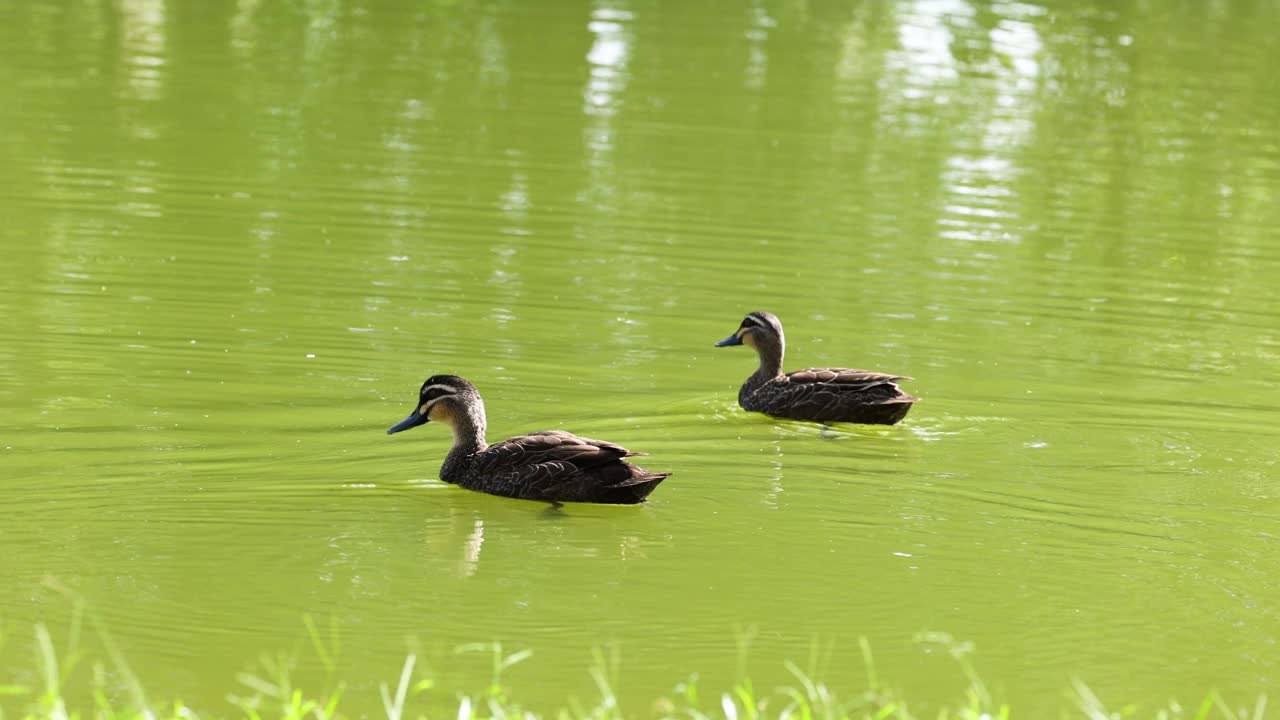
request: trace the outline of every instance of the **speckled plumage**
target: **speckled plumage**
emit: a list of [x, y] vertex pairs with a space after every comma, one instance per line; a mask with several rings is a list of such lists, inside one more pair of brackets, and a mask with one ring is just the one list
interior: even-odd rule
[[742, 408], [778, 417], [821, 422], [844, 422], [893, 425], [903, 418], [917, 399], [901, 390], [896, 382], [910, 377], [877, 372], [840, 368], [812, 368], [785, 374], [781, 371], [785, 348], [785, 338], [779, 318], [766, 312], [753, 312], [746, 316], [735, 334], [716, 344], [720, 346], [745, 344], [756, 350], [760, 359], [759, 369], [749, 377], [740, 389], [738, 400]]
[[463, 378], [449, 375], [437, 375], [428, 379], [420, 390], [418, 404], [408, 418], [387, 431], [393, 433], [431, 421], [443, 422], [452, 426], [454, 443], [440, 470], [440, 479], [469, 489], [507, 497], [555, 502], [584, 502], [614, 504], [633, 504], [642, 502], [671, 473], [652, 473], [622, 459], [642, 455], [610, 442], [581, 437], [559, 430], [543, 431], [515, 437], [490, 445], [484, 439], [486, 420], [483, 401], [474, 386]]

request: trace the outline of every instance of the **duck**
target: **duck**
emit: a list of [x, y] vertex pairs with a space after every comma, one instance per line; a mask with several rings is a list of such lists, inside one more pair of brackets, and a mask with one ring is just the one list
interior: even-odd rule
[[758, 311], [747, 314], [734, 334], [716, 343], [717, 347], [748, 345], [759, 355], [759, 367], [745, 382], [739, 391], [738, 402], [743, 409], [776, 417], [825, 423], [834, 422], [892, 425], [903, 419], [918, 398], [901, 391], [897, 383], [911, 377], [878, 372], [843, 368], [813, 368], [782, 374], [785, 340], [781, 321], [770, 312]]
[[655, 473], [626, 462], [625, 458], [646, 455], [610, 442], [581, 437], [565, 431], [550, 430], [512, 437], [489, 446], [485, 440], [486, 414], [481, 395], [472, 383], [456, 375], [432, 375], [421, 385], [415, 407], [407, 417], [387, 430], [392, 435], [433, 421], [450, 426], [454, 442], [441, 467], [439, 479], [471, 490], [513, 498], [543, 501], [558, 505], [564, 502], [615, 504], [641, 504], [670, 473]]

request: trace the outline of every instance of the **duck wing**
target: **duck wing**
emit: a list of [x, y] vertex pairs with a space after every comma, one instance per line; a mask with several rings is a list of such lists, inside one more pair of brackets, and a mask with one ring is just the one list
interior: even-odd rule
[[843, 368], [811, 368], [786, 374], [782, 378], [787, 384], [801, 388], [842, 393], [867, 394], [869, 401], [892, 402], [913, 402], [917, 399], [902, 392], [895, 383], [901, 380], [912, 380], [909, 376], [894, 375], [880, 372]]

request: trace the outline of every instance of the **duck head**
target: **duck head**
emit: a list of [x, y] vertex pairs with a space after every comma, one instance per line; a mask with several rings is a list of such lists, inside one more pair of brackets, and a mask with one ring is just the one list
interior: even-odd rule
[[770, 313], [762, 311], [756, 311], [746, 315], [734, 334], [716, 343], [717, 347], [744, 345], [754, 348], [782, 346], [784, 338], [781, 324], [777, 317]]
[[387, 434], [394, 434], [433, 421], [444, 422], [453, 425], [453, 419], [466, 411], [479, 397], [478, 392], [472, 384], [461, 377], [450, 375], [436, 375], [427, 379], [421, 387], [417, 404], [407, 417], [387, 430]]

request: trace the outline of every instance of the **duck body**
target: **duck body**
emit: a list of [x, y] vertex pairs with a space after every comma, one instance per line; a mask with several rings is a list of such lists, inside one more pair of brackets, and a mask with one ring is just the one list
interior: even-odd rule
[[902, 391], [896, 382], [911, 379], [907, 376], [844, 368], [812, 368], [784, 374], [781, 370], [785, 349], [785, 341], [780, 321], [768, 312], [753, 312], [746, 316], [736, 333], [716, 345], [721, 346], [745, 344], [756, 350], [760, 359], [760, 368], [748, 378], [739, 391], [738, 402], [742, 408], [776, 417], [819, 422], [845, 422], [892, 425], [900, 421], [909, 411], [916, 398]]
[[448, 454], [440, 471], [440, 480], [473, 490], [514, 498], [560, 502], [582, 502], [612, 504], [633, 504], [642, 502], [669, 473], [653, 473], [626, 462], [622, 458], [644, 455], [609, 442], [580, 437], [568, 432], [548, 430], [510, 438], [474, 452], [455, 449]]
[[438, 375], [430, 378], [423, 384], [415, 410], [405, 420], [389, 429], [387, 433], [395, 433], [432, 421], [445, 423], [453, 429], [454, 443], [439, 472], [440, 480], [469, 489], [506, 497], [554, 502], [582, 502], [612, 504], [634, 504], [642, 502], [671, 473], [654, 473], [627, 462], [623, 458], [644, 455], [610, 442], [581, 437], [565, 431], [548, 430], [515, 437], [490, 445], [483, 440], [486, 421], [483, 402], [472, 384], [458, 376]]
[[744, 383], [738, 395], [739, 405], [744, 409], [783, 418], [823, 422], [845, 422], [892, 425], [901, 420], [917, 399], [901, 391], [895, 382], [911, 378], [870, 371], [839, 368], [813, 368]]

